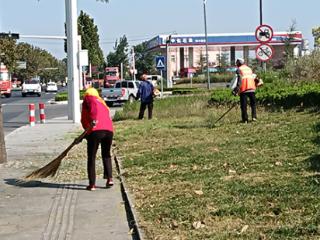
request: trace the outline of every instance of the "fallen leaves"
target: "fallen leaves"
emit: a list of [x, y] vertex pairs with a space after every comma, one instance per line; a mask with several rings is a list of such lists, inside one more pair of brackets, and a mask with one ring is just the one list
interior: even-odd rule
[[195, 194], [200, 196], [204, 194], [202, 190], [195, 190], [195, 192], [194, 190]]
[[198, 229], [206, 227], [205, 226], [205, 224], [201, 221], [196, 221], [194, 222], [193, 222], [192, 226], [194, 229]]

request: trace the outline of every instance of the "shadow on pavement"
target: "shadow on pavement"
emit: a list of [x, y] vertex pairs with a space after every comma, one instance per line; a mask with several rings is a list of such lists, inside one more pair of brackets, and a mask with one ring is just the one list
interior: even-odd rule
[[52, 183], [33, 180], [29, 181], [23, 180], [21, 179], [12, 178], [8, 179], [4, 179], [4, 182], [8, 185], [25, 188], [63, 188], [75, 190], [86, 190], [86, 185], [81, 184], [65, 183]]

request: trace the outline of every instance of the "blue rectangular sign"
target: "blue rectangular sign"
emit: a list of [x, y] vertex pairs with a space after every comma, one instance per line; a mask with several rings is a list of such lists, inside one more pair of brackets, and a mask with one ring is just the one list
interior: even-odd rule
[[166, 68], [165, 57], [163, 56], [157, 56], [156, 59], [156, 68], [159, 70], [164, 70]]

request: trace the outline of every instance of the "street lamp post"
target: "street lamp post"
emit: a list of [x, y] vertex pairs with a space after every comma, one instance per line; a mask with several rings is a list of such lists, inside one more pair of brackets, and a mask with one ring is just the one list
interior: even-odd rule
[[206, 12], [206, 4], [207, 0], [203, 0], [204, 19], [205, 30], [206, 46], [206, 55], [207, 71], [207, 79], [208, 84], [207, 86], [209, 90], [210, 88], [210, 83], [209, 66], [209, 61], [208, 46], [208, 42], [207, 29]]
[[73, 121], [75, 123], [80, 123], [80, 106], [79, 85], [79, 74], [77, 57], [78, 53], [78, 44], [77, 39], [78, 41], [77, 20], [77, 0], [65, 0], [66, 10], [67, 35], [67, 44], [68, 78], [68, 119]]

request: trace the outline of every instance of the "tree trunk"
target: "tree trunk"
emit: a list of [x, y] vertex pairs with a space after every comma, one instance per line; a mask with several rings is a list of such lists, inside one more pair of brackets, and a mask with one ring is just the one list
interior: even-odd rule
[[5, 145], [4, 133], [3, 124], [3, 119], [2, 106], [0, 102], [0, 164], [3, 163], [5, 163], [7, 161], [7, 157]]

